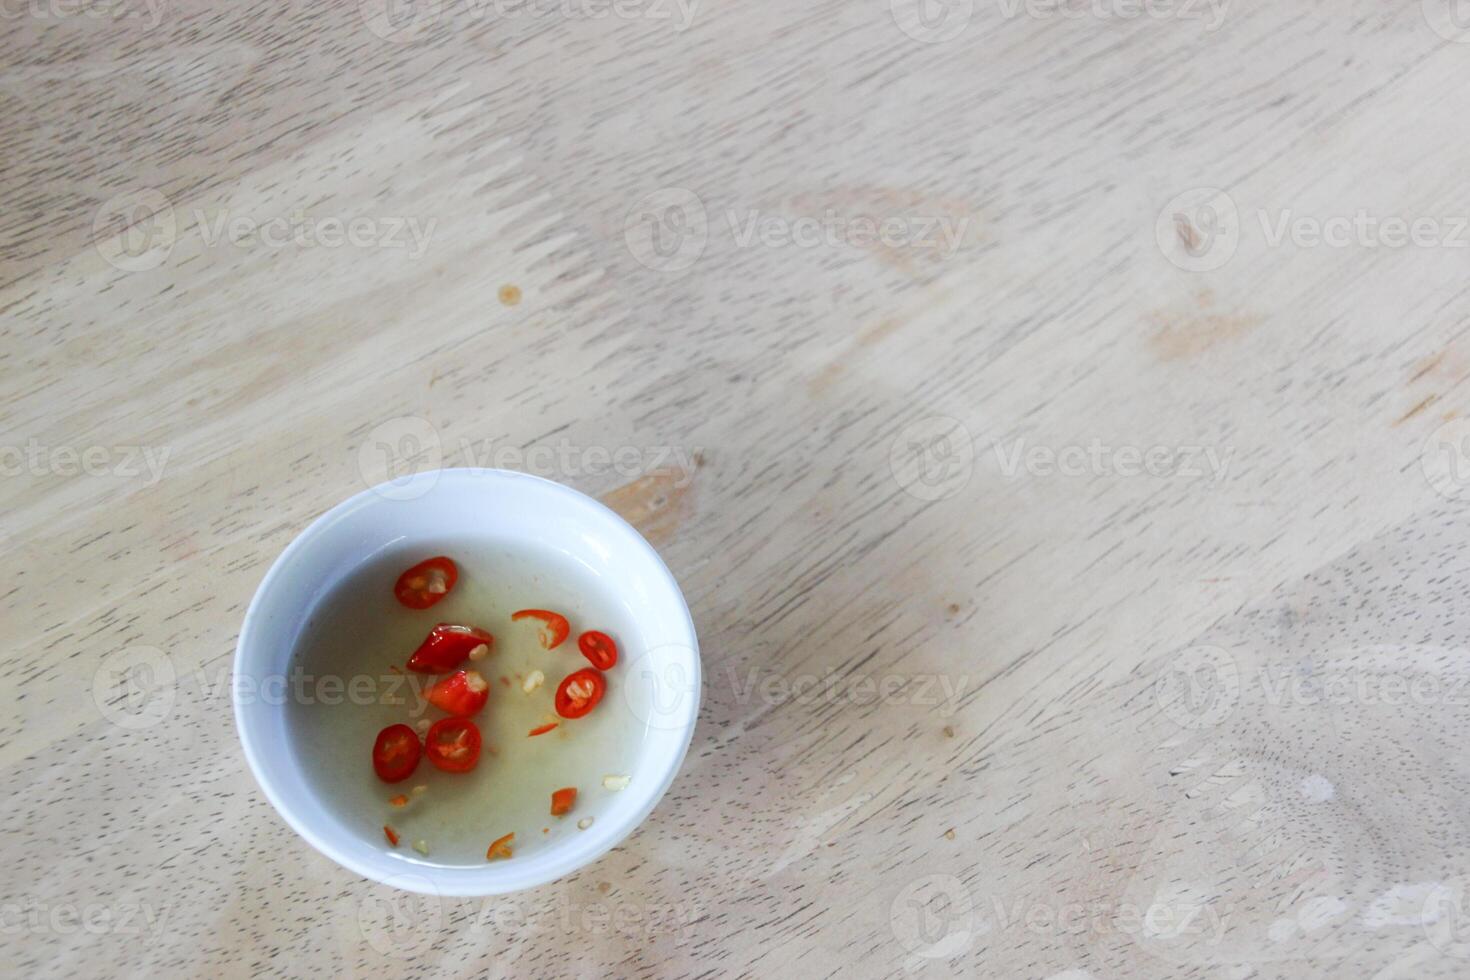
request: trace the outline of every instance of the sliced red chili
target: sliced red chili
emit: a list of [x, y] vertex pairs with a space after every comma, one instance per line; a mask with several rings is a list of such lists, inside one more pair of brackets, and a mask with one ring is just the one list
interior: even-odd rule
[[383, 830], [386, 838], [392, 847], [396, 847], [399, 842], [399, 838], [396, 832], [388, 825], [384, 825]]
[[397, 724], [383, 729], [376, 738], [372, 754], [373, 767], [378, 777], [385, 782], [396, 783], [408, 778], [414, 771], [419, 762], [422, 750], [417, 733], [409, 725]]
[[555, 707], [557, 714], [565, 718], [572, 719], [582, 717], [592, 710], [602, 698], [606, 688], [606, 683], [602, 672], [588, 668], [574, 672], [563, 679], [555, 694]]
[[443, 772], [464, 773], [474, 769], [480, 757], [482, 741], [480, 730], [472, 721], [462, 718], [447, 718], [436, 722], [429, 730], [425, 739], [425, 753], [432, 764]]
[[[487, 631], [474, 627], [445, 623], [440, 623], [434, 627], [413, 654], [407, 664], [409, 670], [424, 673], [441, 673], [456, 669], [467, 657], [478, 660], [488, 653], [494, 642], [494, 637]], [[481, 653], [480, 647], [486, 648]]]
[[615, 641], [605, 633], [593, 630], [582, 633], [578, 639], [579, 650], [595, 668], [605, 671], [616, 665], [618, 653]]
[[539, 636], [542, 647], [549, 650], [557, 647], [566, 639], [570, 631], [570, 625], [567, 618], [558, 613], [537, 609], [527, 609], [512, 613], [511, 620], [516, 621], [526, 618], [534, 618], [542, 620], [544, 624], [540, 629]]
[[535, 737], [546, 733], [558, 727], [559, 723], [553, 722], [554, 723], [544, 724], [533, 729], [528, 732], [528, 737]]
[[394, 594], [400, 603], [412, 609], [427, 609], [442, 600], [455, 586], [458, 576], [457, 565], [446, 556], [437, 556], [414, 565], [399, 576], [394, 588]]
[[513, 832], [494, 841], [487, 850], [486, 857], [487, 861], [499, 858], [510, 858], [512, 854], [511, 844], [515, 836]]
[[552, 792], [550, 814], [556, 816], [564, 815], [572, 809], [577, 796], [577, 788], [569, 787], [556, 790]]
[[429, 703], [453, 715], [468, 717], [478, 713], [485, 705], [488, 699], [489, 683], [475, 670], [461, 670], [441, 679], [429, 688], [425, 695]]

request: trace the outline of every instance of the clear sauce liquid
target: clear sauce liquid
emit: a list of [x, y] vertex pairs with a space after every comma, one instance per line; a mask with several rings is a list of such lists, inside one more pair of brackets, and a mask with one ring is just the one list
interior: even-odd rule
[[[503, 541], [460, 539], [453, 542], [421, 542], [390, 549], [350, 575], [315, 606], [294, 652], [287, 725], [293, 750], [315, 789], [320, 804], [375, 844], [418, 862], [447, 866], [482, 866], [490, 842], [514, 831], [516, 854], [526, 854], [579, 831], [578, 820], [596, 816], [614, 792], [603, 787], [604, 775], [629, 775], [645, 730], [618, 692], [619, 672], [641, 651], [641, 636], [625, 609], [609, 598], [596, 572], [565, 556]], [[463, 775], [439, 771], [424, 757], [410, 778], [390, 785], [376, 778], [370, 758], [378, 731], [401, 722], [422, 732], [421, 718], [433, 722], [448, 715], [426, 702], [422, 694], [442, 675], [396, 674], [435, 624], [443, 622], [480, 627], [496, 637], [489, 657], [461, 665], [479, 671], [490, 683], [489, 703], [473, 718], [484, 738], [477, 768]], [[554, 694], [563, 676], [590, 665], [577, 649], [577, 635], [592, 628], [608, 633], [619, 645], [618, 663], [607, 674], [607, 690], [599, 705], [583, 718], [568, 720], [555, 715]], [[460, 570], [453, 592], [428, 610], [410, 610], [396, 601], [392, 588], [403, 570], [437, 553], [451, 557]], [[538, 620], [510, 621], [511, 612], [527, 608], [553, 609], [569, 618], [572, 633], [555, 651], [540, 648]], [[579, 790], [572, 812], [561, 817], [550, 816], [551, 793], [564, 786]], [[545, 682], [530, 694], [522, 690], [522, 680], [539, 668]], [[528, 738], [529, 730], [554, 720], [561, 724], [550, 733]], [[401, 840], [391, 849], [381, 828], [391, 824]], [[409, 805], [396, 809], [388, 801], [398, 793], [410, 795]], [[427, 844], [427, 858], [412, 849], [418, 840]]]

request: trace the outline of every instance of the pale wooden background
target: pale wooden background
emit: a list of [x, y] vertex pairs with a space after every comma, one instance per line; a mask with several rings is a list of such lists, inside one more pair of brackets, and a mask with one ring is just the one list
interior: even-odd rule
[[[0, 267], [4, 675], [13, 710], [0, 718], [0, 762], [8, 779], [0, 937], [6, 971], [25, 976], [925, 976], [1454, 977], [1470, 974], [1470, 935], [1457, 911], [1470, 872], [1465, 751], [1470, 520], [1445, 461], [1470, 400], [1470, 249], [1272, 244], [1259, 217], [1394, 216], [1453, 224], [1467, 213], [1469, 46], [1446, 39], [1437, 0], [1316, 4], [1234, 0], [1223, 12], [1129, 18], [974, 0], [959, 35], [935, 44], [906, 35], [887, 2], [698, 4], [686, 27], [672, 2], [622, 17], [447, 0], [389, 40], [369, 28], [379, 3], [37, 2], [5, 8], [0, 86]], [[229, 709], [229, 662], [242, 613], [269, 562], [314, 515], [364, 486], [374, 437], [399, 432], [426, 419], [447, 466], [486, 462], [480, 447], [675, 447], [697, 464], [617, 475], [559, 463], [543, 472], [608, 499], [648, 533], [682, 583], [700, 630], [707, 680], [701, 722], [683, 772], [657, 811], [627, 843], [581, 875], [509, 900], [428, 902], [367, 884], [316, 855], [278, 820], [244, 768]], [[432, 221], [427, 249], [205, 243], [194, 215]], [[967, 222], [957, 251], [916, 244], [739, 245], [726, 214], [843, 222], [866, 216]], [[1130, 474], [1105, 464], [1071, 476], [1003, 465], [1019, 438], [1029, 447], [1208, 447], [1227, 463], [1222, 477]], [[697, 195], [709, 222], [704, 252], [672, 272], [640, 264], [639, 202], [675, 187]], [[1199, 186], [1226, 189], [1240, 226], [1196, 263], [1181, 249], [1202, 233], [1170, 200]], [[108, 693], [115, 669], [153, 655], [174, 672], [130, 699]], [[118, 198], [167, 202], [176, 226], [114, 223]], [[949, 482], [915, 485], [908, 446], [944, 432], [930, 462]], [[128, 473], [136, 446], [167, 454], [159, 481]], [[1176, 700], [1179, 667], [1200, 684], [1195, 701]]]

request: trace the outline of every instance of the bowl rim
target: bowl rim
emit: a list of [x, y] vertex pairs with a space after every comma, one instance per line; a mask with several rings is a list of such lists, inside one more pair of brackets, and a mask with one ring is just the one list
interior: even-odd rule
[[682, 590], [660, 555], [634, 526], [599, 500], [557, 481], [517, 471], [479, 467], [449, 467], [429, 470], [377, 484], [340, 501], [307, 524], [277, 556], [258, 585], [246, 611], [235, 646], [231, 672], [237, 678], [259, 627], [260, 605], [301, 553], [334, 522], [358, 508], [384, 501], [412, 505], [413, 500], [396, 500], [383, 493], [388, 487], [397, 495], [423, 481], [430, 485], [415, 500], [422, 500], [439, 481], [485, 481], [485, 487], [502, 480], [530, 483], [581, 506], [588, 507], [629, 531], [670, 591], [680, 614], [678, 625], [685, 634], [692, 657], [692, 702], [682, 720], [682, 736], [678, 750], [656, 783], [640, 779], [635, 785], [647, 788], [643, 799], [611, 836], [589, 853], [557, 859], [554, 850], [534, 870], [517, 872], [515, 862], [499, 862], [480, 868], [412, 864], [392, 871], [359, 860], [339, 847], [329, 836], [320, 834], [289, 805], [264, 758], [266, 750], [257, 731], [246, 722], [238, 683], [232, 685], [232, 705], [237, 734], [251, 774], [278, 815], [316, 851], [351, 872], [369, 880], [410, 892], [439, 897], [479, 897], [510, 893], [546, 884], [593, 864], [637, 829], [661, 800], [679, 773], [691, 744], [703, 698], [702, 665], [695, 626]]

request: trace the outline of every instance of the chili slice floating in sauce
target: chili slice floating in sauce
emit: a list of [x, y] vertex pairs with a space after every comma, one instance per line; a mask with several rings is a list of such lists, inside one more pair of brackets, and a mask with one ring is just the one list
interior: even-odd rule
[[475, 670], [461, 670], [440, 680], [428, 689], [425, 696], [429, 703], [453, 715], [468, 717], [478, 713], [488, 701], [489, 683]]
[[403, 605], [412, 609], [427, 609], [442, 600], [454, 587], [457, 581], [458, 571], [454, 562], [446, 556], [437, 556], [414, 565], [399, 576], [394, 588], [395, 597]]
[[535, 737], [546, 733], [558, 727], [559, 723], [554, 722], [536, 727], [528, 732], [528, 737]]
[[470, 720], [463, 718], [445, 718], [435, 723], [429, 730], [425, 739], [425, 753], [432, 764], [442, 771], [453, 773], [464, 773], [474, 769], [480, 757], [482, 740], [478, 727]]
[[552, 792], [550, 814], [556, 816], [564, 815], [572, 809], [577, 796], [577, 790], [574, 786], [556, 790]]
[[570, 719], [580, 718], [592, 710], [599, 702], [605, 693], [606, 683], [601, 671], [589, 668], [574, 672], [563, 679], [555, 694], [555, 708], [558, 715]]
[[417, 733], [409, 725], [397, 724], [383, 729], [376, 738], [372, 754], [373, 767], [379, 779], [388, 783], [400, 782], [412, 775], [420, 760], [422, 749]]
[[539, 637], [542, 647], [548, 650], [556, 648], [566, 639], [570, 632], [570, 625], [567, 619], [559, 613], [538, 609], [525, 609], [513, 613], [511, 617], [513, 622], [526, 618], [533, 618], [542, 620], [544, 624], [540, 629]]
[[[440, 623], [434, 627], [413, 654], [406, 665], [409, 670], [422, 673], [443, 673], [455, 669], [467, 658], [478, 660], [487, 654], [495, 639], [490, 633], [474, 627], [445, 623]], [[482, 654], [476, 652], [482, 645], [486, 648]]]
[[595, 630], [582, 633], [578, 639], [579, 650], [595, 668], [605, 671], [611, 669], [617, 662], [618, 653], [615, 641], [605, 633]]
[[515, 835], [513, 832], [497, 839], [487, 848], [486, 857], [487, 861], [499, 858], [510, 858], [513, 854], [510, 844], [514, 839]]

